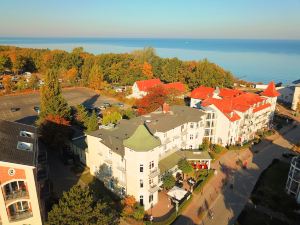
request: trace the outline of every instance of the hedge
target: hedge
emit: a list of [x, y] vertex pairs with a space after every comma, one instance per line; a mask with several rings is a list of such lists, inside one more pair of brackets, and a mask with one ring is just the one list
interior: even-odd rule
[[197, 194], [198, 193], [202, 190], [205, 184], [211, 179], [214, 174], [214, 170], [209, 170], [209, 172], [205, 179], [192, 191]]

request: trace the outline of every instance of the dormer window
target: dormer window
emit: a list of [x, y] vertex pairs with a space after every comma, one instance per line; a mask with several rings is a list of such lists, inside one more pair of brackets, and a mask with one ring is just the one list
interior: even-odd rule
[[21, 132], [20, 130], [20, 135], [21, 137], [34, 138], [34, 133], [22, 130]]
[[31, 143], [24, 142], [18, 141], [17, 145], [17, 149], [19, 150], [28, 151], [32, 151], [33, 149], [33, 144]]

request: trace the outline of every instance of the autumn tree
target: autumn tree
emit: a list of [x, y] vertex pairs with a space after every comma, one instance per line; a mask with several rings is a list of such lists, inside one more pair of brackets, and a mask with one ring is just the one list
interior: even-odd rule
[[71, 84], [75, 84], [78, 73], [77, 69], [74, 67], [70, 68], [72, 69], [67, 70], [64, 74], [63, 80], [64, 79], [71, 83]]
[[9, 93], [13, 90], [15, 86], [12, 80], [12, 77], [9, 75], [4, 75], [2, 79], [3, 79], [2, 81], [4, 88], [4, 89], [6, 93]]
[[19, 78], [18, 82], [16, 84], [16, 89], [19, 90], [25, 90], [27, 87], [27, 83], [25, 78]]
[[103, 74], [99, 66], [95, 64], [95, 65], [92, 66], [89, 77], [89, 86], [94, 89], [96, 90], [100, 90], [101, 88], [101, 87], [103, 80]]
[[165, 102], [166, 102], [168, 98], [167, 94], [167, 90], [165, 89], [163, 85], [158, 85], [149, 89], [147, 95], [142, 98], [138, 100], [136, 104], [138, 109], [138, 113], [141, 115], [154, 111], [160, 107], [162, 107]]
[[142, 66], [142, 73], [148, 78], [146, 79], [150, 79], [153, 78], [152, 65], [146, 62], [144, 62]]
[[48, 225], [77, 225], [81, 224], [110, 225], [115, 225], [119, 224], [119, 219], [118, 219], [116, 211], [105, 203], [98, 201], [94, 199], [92, 194], [89, 189], [90, 188], [84, 187], [84, 188], [78, 185], [74, 185], [68, 192], [64, 192], [58, 204], [55, 204], [52, 209], [48, 214]]
[[39, 79], [36, 74], [32, 74], [28, 81], [28, 88], [35, 89], [37, 89], [39, 86]]

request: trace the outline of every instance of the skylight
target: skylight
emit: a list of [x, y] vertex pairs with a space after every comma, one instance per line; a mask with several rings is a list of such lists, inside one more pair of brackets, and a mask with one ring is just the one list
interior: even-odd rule
[[20, 136], [30, 138], [34, 138], [34, 133], [22, 130], [21, 132], [20, 130]]
[[18, 141], [17, 148], [19, 150], [28, 151], [32, 151], [33, 149], [33, 144], [31, 143], [24, 142]]

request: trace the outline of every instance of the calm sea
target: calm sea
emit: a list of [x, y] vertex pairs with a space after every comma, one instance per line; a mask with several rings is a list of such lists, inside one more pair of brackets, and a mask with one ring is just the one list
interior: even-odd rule
[[0, 40], [0, 45], [14, 45], [22, 47], [47, 48], [52, 49], [61, 49], [69, 51], [75, 47], [83, 46], [86, 51], [96, 54], [103, 53], [121, 53], [128, 52], [150, 46], [155, 48], [158, 55], [162, 57], [177, 57], [184, 60], [200, 60], [205, 58], [220, 65], [231, 72], [237, 77], [250, 81], [254, 81], [267, 82], [271, 80], [287, 83], [300, 78], [300, 40], [260, 40], [198, 39], [154, 39], [112, 38], [6, 38], [2, 37]]

